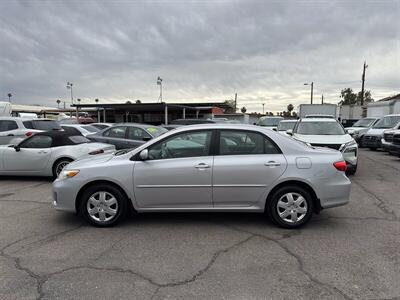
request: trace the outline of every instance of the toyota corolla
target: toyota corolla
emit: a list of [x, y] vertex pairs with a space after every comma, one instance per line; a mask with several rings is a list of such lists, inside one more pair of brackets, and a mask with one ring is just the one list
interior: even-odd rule
[[318, 213], [323, 209], [344, 205], [348, 202], [351, 183], [345, 174], [346, 164], [341, 153], [335, 150], [322, 148], [315, 148], [262, 127], [230, 124], [207, 124], [180, 127], [148, 142], [133, 150], [122, 150], [112, 154], [99, 155], [90, 159], [84, 159], [68, 164], [53, 184], [54, 206], [59, 210], [79, 213], [90, 223], [96, 226], [111, 226], [125, 217], [131, 208], [138, 212], [203, 211], [265, 212], [274, 223], [284, 228], [296, 228], [308, 222], [314, 213]]

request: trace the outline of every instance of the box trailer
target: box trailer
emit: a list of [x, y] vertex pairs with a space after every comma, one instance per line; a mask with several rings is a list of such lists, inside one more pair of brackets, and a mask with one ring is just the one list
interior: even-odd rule
[[395, 97], [397, 98], [393, 98], [390, 100], [380, 101], [369, 103], [368, 102], [367, 109], [367, 117], [382, 117], [386, 115], [393, 114], [400, 114], [400, 94]]
[[338, 116], [338, 111], [337, 113], [338, 108], [337, 105], [333, 104], [301, 104], [299, 107], [298, 111], [298, 115], [300, 118], [304, 118], [310, 115], [327, 115], [332, 116], [335, 118], [339, 117]]
[[12, 110], [11, 104], [8, 102], [0, 102], [0, 116], [2, 116], [6, 117], [11, 116]]

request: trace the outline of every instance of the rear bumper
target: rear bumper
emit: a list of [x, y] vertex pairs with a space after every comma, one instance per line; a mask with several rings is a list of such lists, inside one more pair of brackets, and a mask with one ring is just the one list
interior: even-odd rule
[[329, 208], [346, 205], [349, 201], [350, 194], [351, 188], [351, 183], [349, 179], [345, 175], [343, 172], [337, 171], [337, 175], [329, 178], [321, 178], [314, 182], [315, 186], [316, 186], [315, 190], [320, 201], [321, 208], [324, 209]]

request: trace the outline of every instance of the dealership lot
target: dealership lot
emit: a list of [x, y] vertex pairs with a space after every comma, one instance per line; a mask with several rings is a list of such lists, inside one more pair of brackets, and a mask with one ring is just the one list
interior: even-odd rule
[[95, 228], [87, 225], [74, 215], [56, 212], [51, 205], [51, 183], [48, 179], [28, 178], [0, 178], [0, 299], [102, 298], [141, 299], [186, 299], [190, 298], [213, 299], [327, 298], [332, 299], [387, 299], [400, 297], [400, 167], [400, 159], [381, 152], [373, 152], [361, 149], [358, 173], [350, 179], [353, 183], [350, 205], [324, 211], [301, 230], [286, 230], [275, 227], [259, 214], [192, 214], [139, 214], [112, 228]]

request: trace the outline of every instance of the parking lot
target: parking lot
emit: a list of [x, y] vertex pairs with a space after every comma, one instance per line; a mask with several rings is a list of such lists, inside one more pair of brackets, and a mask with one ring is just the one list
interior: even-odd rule
[[51, 183], [49, 179], [26, 178], [0, 178], [0, 299], [75, 299], [80, 298], [151, 299], [304, 299], [315, 298], [338, 299], [389, 299], [400, 297], [400, 159], [379, 151], [375, 152], [361, 149], [358, 173], [350, 179], [353, 183], [350, 205], [325, 211], [300, 230], [284, 230], [271, 225], [262, 214], [188, 214], [139, 214], [112, 228], [96, 228], [86, 225], [75, 215], [56, 212], [51, 205]]

